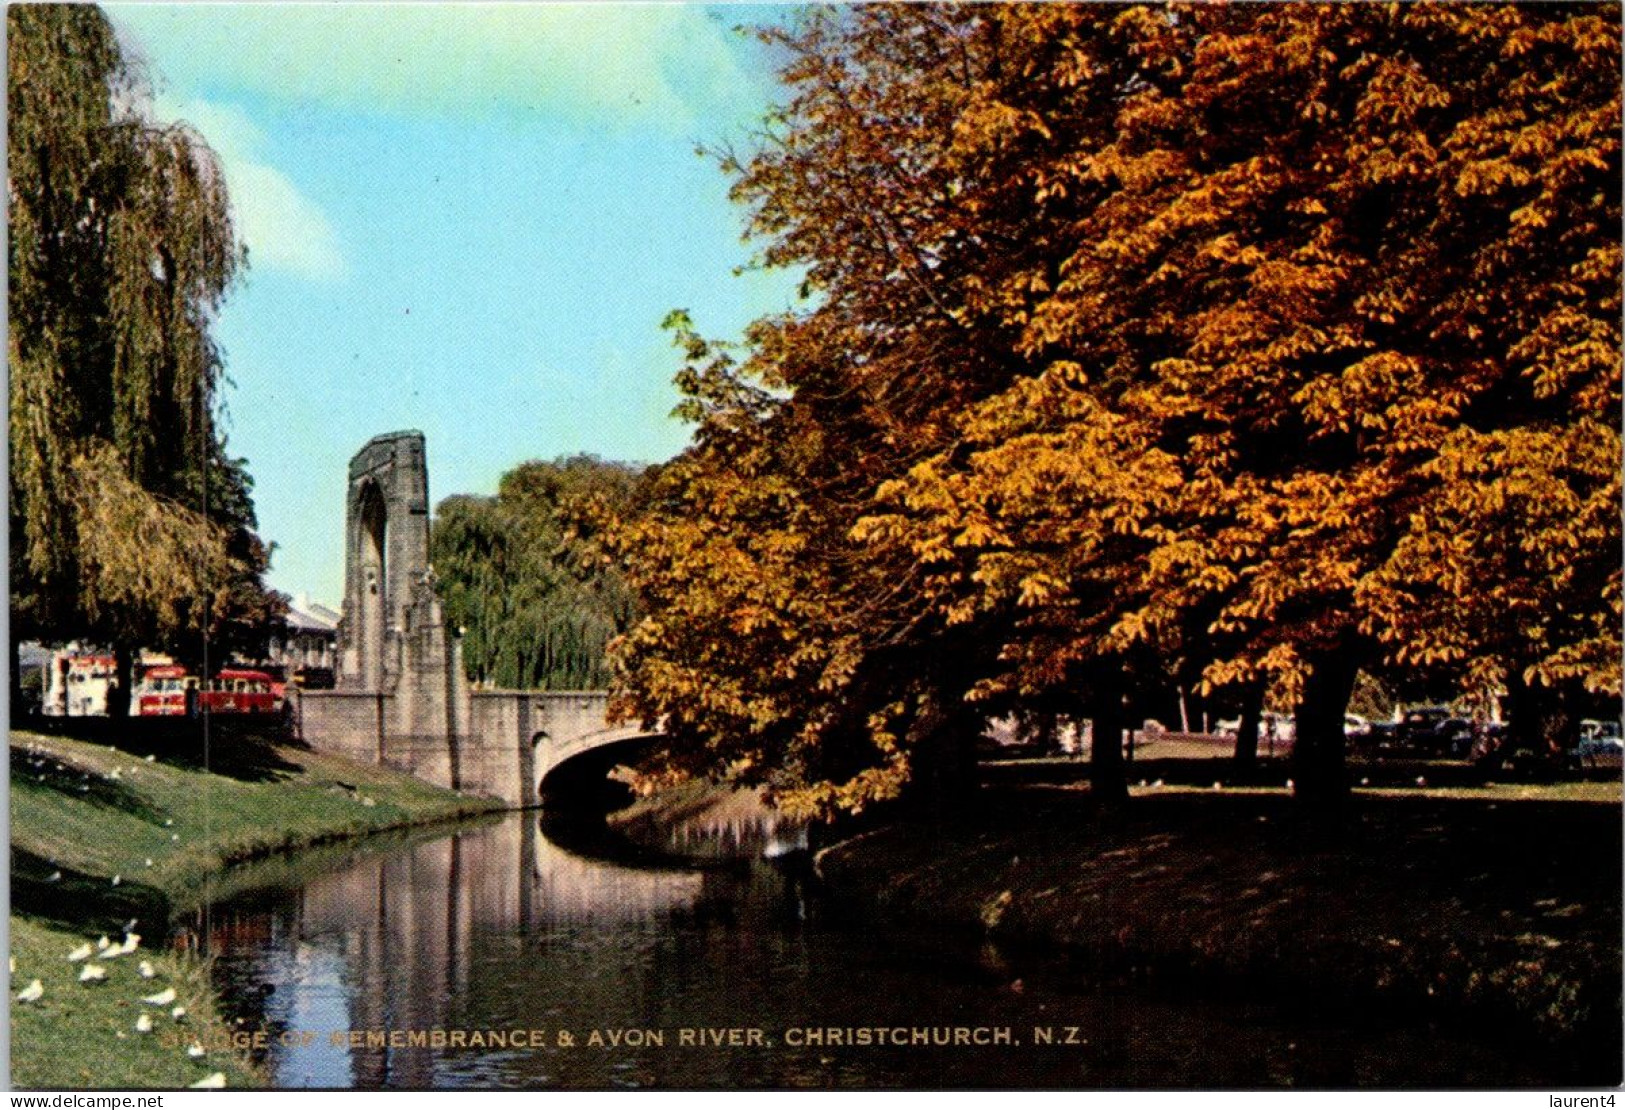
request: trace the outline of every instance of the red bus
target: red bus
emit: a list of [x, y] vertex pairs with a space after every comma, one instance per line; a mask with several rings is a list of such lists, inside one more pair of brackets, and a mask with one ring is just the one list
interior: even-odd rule
[[240, 669], [221, 669], [214, 679], [204, 682], [186, 672], [181, 665], [149, 667], [135, 693], [133, 712], [141, 716], [185, 716], [192, 701], [198, 711], [223, 714], [272, 714], [282, 710], [282, 689], [266, 672]]

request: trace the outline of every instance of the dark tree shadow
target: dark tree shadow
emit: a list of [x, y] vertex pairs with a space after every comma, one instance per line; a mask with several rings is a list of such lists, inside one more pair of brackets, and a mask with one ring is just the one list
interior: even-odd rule
[[13, 744], [10, 750], [10, 772], [12, 783], [27, 782], [37, 787], [53, 791], [85, 803], [121, 811], [156, 823], [164, 818], [165, 812], [153, 805], [145, 796], [125, 782], [63, 762], [51, 753]]
[[119, 933], [133, 919], [152, 936], [164, 932], [170, 917], [170, 902], [164, 893], [140, 882], [123, 882], [113, 887], [108, 878], [89, 875], [69, 869], [13, 846], [10, 882], [12, 910], [43, 922], [80, 931]]
[[220, 775], [242, 781], [263, 782], [284, 779], [302, 770], [279, 753], [278, 747], [305, 747], [293, 738], [283, 717], [205, 716], [191, 718], [32, 717], [16, 722], [16, 728], [111, 747], [140, 758], [151, 755], [157, 761], [184, 769]]

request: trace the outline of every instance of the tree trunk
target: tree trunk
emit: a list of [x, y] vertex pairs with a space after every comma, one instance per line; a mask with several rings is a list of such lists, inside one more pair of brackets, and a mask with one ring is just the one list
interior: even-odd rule
[[927, 729], [914, 749], [914, 765], [909, 792], [913, 797], [913, 809], [934, 819], [947, 821], [961, 815], [972, 804], [978, 783], [975, 746], [979, 722], [968, 720], [962, 715], [929, 712]]
[[1104, 806], [1116, 806], [1126, 802], [1128, 795], [1122, 741], [1124, 718], [1121, 692], [1113, 682], [1110, 688], [1097, 694], [1093, 699], [1091, 707], [1091, 791], [1098, 803]]
[[1251, 682], [1242, 689], [1241, 713], [1233, 756], [1233, 766], [1238, 773], [1246, 773], [1255, 770], [1258, 762], [1258, 745], [1265, 690], [1263, 682]]
[[110, 718], [123, 718], [129, 715], [131, 700], [134, 666], [134, 653], [128, 644], [122, 643], [114, 645], [115, 672], [114, 681], [109, 688], [107, 696], [107, 711]]
[[1300, 803], [1320, 811], [1337, 811], [1349, 795], [1345, 762], [1344, 720], [1359, 664], [1350, 653], [1328, 653], [1312, 660], [1295, 715], [1296, 737], [1294, 742], [1293, 765], [1297, 797]]
[[1561, 762], [1564, 754], [1578, 741], [1578, 716], [1570, 711], [1562, 692], [1550, 686], [1526, 683], [1516, 667], [1506, 681], [1508, 718], [1506, 752], [1527, 751], [1542, 761]]

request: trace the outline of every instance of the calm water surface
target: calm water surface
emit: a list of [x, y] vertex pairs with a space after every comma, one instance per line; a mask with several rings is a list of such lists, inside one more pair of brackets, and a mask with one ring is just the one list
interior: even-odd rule
[[[793, 863], [761, 860], [762, 829], [680, 829], [672, 843], [726, 845], [737, 858], [698, 865], [605, 852], [605, 837], [548, 837], [535, 813], [434, 834], [307, 853], [233, 872], [183, 927], [183, 937], [216, 957], [215, 976], [239, 1029], [267, 1031], [263, 1060], [278, 1086], [339, 1088], [900, 1087], [1195, 1087], [1539, 1085], [1543, 1077], [1496, 1050], [1426, 1029], [1351, 1028], [1257, 1006], [1196, 1004], [1083, 986], [1065, 968], [924, 931], [888, 932], [843, 921], [815, 897]], [[963, 1027], [1010, 1044], [930, 1046], [819, 1045], [802, 1030], [878, 1028], [935, 1031]], [[368, 1031], [541, 1031], [541, 1045], [513, 1048], [367, 1045]], [[1037, 1029], [1049, 1029], [1056, 1043], [1040, 1044]]]

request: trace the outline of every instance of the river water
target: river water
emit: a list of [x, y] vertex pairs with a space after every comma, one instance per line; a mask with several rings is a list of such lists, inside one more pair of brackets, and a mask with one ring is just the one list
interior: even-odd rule
[[1432, 1030], [1359, 1027], [1256, 1005], [1200, 1003], [1090, 986], [1063, 966], [1036, 953], [1013, 954], [928, 929], [883, 931], [845, 920], [816, 896], [794, 857], [762, 860], [763, 838], [732, 826], [724, 837], [736, 858], [687, 863], [615, 846], [602, 832], [560, 836], [533, 814], [514, 814], [472, 826], [303, 853], [231, 872], [181, 925], [180, 940], [209, 953], [234, 1028], [263, 1045], [256, 1050], [277, 1086], [335, 1088], [919, 1088], [1537, 1086], [1542, 1077], [1496, 1050]]

